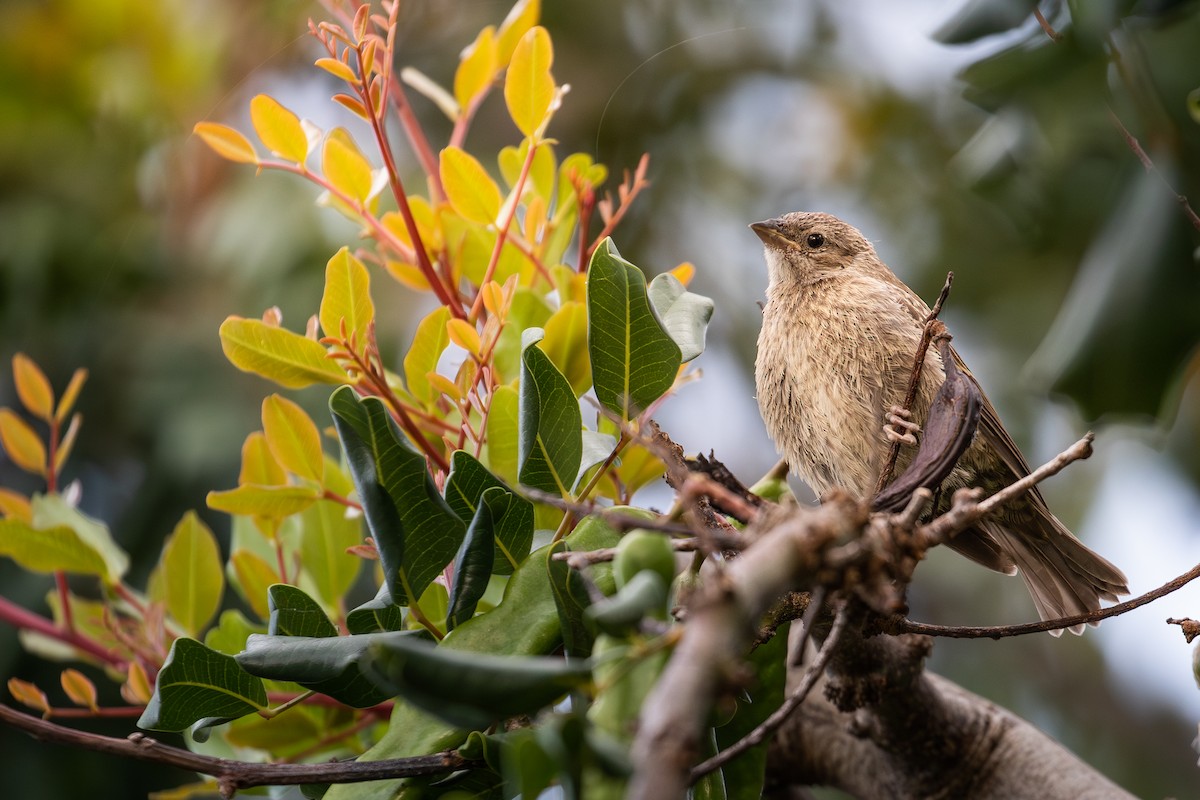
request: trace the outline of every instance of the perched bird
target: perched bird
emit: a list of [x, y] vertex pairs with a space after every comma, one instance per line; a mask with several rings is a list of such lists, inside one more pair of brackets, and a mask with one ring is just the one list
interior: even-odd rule
[[[912, 442], [945, 375], [940, 357], [933, 347], [927, 352], [909, 422], [899, 405], [904, 402], [916, 349], [930, 308], [882, 263], [871, 244], [852, 226], [828, 214], [796, 212], [750, 226], [763, 242], [770, 277], [756, 363], [757, 400], [769, 433], [793, 471], [820, 495], [838, 486], [865, 498], [871, 495], [894, 438]], [[1043, 620], [1089, 612], [1129, 591], [1122, 571], [1086, 547], [1051, 513], [1036, 488], [950, 540], [950, 548], [989, 568], [1010, 575], [1020, 571]], [[979, 487], [990, 495], [1031, 471], [986, 396], [975, 437], [943, 485], [943, 504], [960, 487]], [[905, 448], [897, 465], [897, 475], [912, 458], [914, 448]], [[955, 353], [957, 365], [970, 375]]]

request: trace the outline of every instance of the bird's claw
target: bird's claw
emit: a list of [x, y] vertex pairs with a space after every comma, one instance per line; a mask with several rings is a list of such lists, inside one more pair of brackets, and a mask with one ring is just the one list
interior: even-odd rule
[[922, 432], [920, 426], [911, 419], [911, 411], [900, 406], [892, 406], [886, 416], [887, 422], [883, 427], [884, 432], [890, 442], [901, 443], [914, 446], [918, 444], [917, 436]]

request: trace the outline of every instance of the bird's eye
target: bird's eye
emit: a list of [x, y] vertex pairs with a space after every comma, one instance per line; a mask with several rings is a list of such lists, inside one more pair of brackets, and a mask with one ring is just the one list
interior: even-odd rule
[[812, 233], [807, 236], [806, 243], [809, 248], [816, 249], [821, 247], [825, 242], [825, 237], [819, 233]]

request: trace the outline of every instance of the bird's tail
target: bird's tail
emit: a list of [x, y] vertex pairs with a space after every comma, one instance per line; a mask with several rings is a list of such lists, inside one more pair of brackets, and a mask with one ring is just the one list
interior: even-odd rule
[[[1117, 601], [1119, 595], [1128, 594], [1127, 579], [1120, 569], [1084, 545], [1055, 517], [1047, 511], [1045, 515], [1037, 514], [1017, 533], [995, 522], [980, 525], [1012, 559], [1028, 587], [1041, 619], [1046, 620], [1082, 614], [1099, 609], [1101, 600]], [[1069, 629], [1075, 634], [1081, 634], [1084, 626], [1078, 625]], [[1061, 629], [1051, 634], [1061, 635]]]

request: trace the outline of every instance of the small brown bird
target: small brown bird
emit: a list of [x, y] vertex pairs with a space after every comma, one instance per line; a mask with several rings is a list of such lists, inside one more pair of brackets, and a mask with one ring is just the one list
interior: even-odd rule
[[[750, 226], [764, 243], [769, 282], [756, 363], [757, 400], [768, 431], [791, 468], [819, 495], [839, 486], [866, 498], [871, 495], [894, 438], [914, 443], [918, 427], [898, 411], [906, 393], [912, 361], [930, 308], [881, 262], [871, 244], [852, 226], [828, 214], [795, 212]], [[951, 548], [988, 568], [1011, 575], [1020, 570], [1042, 619], [1059, 618], [1098, 609], [1101, 598], [1112, 600], [1129, 591], [1122, 571], [1086, 547], [1051, 513], [1036, 488], [950, 541]], [[975, 438], [943, 486], [943, 506], [958, 487], [981, 487], [988, 495], [1030, 473], [1028, 466], [986, 396]], [[940, 355], [932, 347], [927, 354], [912, 411], [912, 420], [925, 421], [931, 401], [945, 377]], [[904, 450], [897, 466], [898, 475], [912, 457], [912, 448]]]

